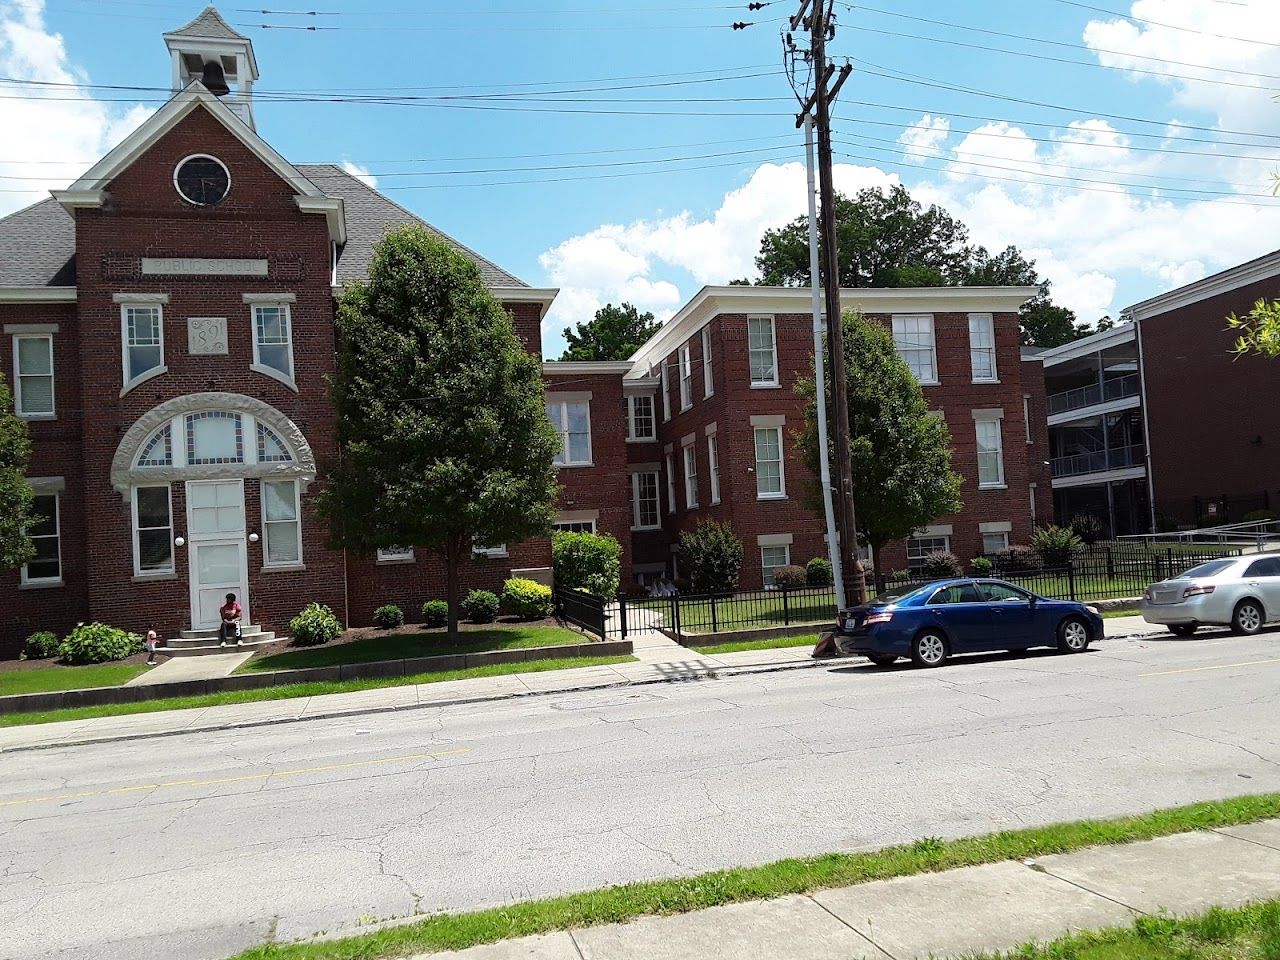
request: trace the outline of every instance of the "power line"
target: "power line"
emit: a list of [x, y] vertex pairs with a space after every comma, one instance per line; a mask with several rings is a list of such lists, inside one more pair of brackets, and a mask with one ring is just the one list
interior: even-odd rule
[[1186, 27], [1143, 18], [1096, 6], [1076, 0], [1053, 0], [1053, 2], [1101, 13], [1118, 18], [1196, 35], [1247, 43], [1275, 47], [1280, 45], [1273, 42], [1215, 33], [1199, 29]]

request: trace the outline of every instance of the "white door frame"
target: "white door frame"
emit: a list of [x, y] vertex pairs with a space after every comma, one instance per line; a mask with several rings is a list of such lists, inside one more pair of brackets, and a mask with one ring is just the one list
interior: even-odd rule
[[[247, 624], [251, 622], [247, 554], [247, 519], [245, 505], [243, 479], [226, 480], [186, 480], [186, 522], [188, 537], [190, 620], [193, 629], [207, 629], [218, 626], [216, 621], [211, 624], [202, 624], [199, 619], [199, 551], [202, 547], [221, 546], [234, 546], [238, 548], [240, 571], [239, 589], [235, 591], [242, 610], [242, 623]], [[236, 532], [195, 533], [192, 521], [192, 488], [212, 485], [236, 485], [239, 489], [242, 529]]]

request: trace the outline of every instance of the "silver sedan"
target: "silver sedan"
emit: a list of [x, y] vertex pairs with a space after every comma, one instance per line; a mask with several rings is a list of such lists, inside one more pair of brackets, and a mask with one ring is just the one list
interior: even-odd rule
[[1267, 622], [1280, 620], [1280, 553], [1267, 553], [1209, 561], [1192, 568], [1179, 575], [1149, 586], [1143, 594], [1140, 611], [1148, 623], [1166, 625], [1178, 636], [1190, 636], [1202, 625], [1228, 626], [1238, 634], [1256, 634]]

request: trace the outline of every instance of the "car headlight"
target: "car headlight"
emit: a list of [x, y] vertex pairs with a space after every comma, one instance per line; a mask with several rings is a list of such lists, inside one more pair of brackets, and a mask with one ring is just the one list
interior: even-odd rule
[[1100, 617], [1102, 616], [1101, 608], [1095, 605], [1087, 605], [1087, 609], [1096, 615]]

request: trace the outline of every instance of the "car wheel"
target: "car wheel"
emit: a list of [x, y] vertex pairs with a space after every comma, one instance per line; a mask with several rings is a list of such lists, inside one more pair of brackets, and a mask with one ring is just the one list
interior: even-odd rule
[[1180, 637], [1189, 637], [1195, 634], [1198, 628], [1197, 624], [1179, 624], [1177, 625], [1171, 625], [1169, 628], [1174, 635]]
[[1061, 653], [1082, 653], [1089, 647], [1090, 638], [1087, 624], [1081, 619], [1077, 617], [1068, 617], [1059, 625], [1057, 633], [1058, 648]]
[[868, 660], [876, 666], [883, 668], [891, 666], [897, 661], [898, 657], [893, 655], [867, 654]]
[[1265, 616], [1260, 603], [1252, 599], [1244, 599], [1237, 604], [1232, 615], [1231, 628], [1235, 634], [1252, 635], [1258, 633], [1265, 622]]
[[948, 648], [946, 638], [939, 632], [930, 630], [923, 632], [916, 637], [912, 644], [911, 659], [917, 666], [931, 668], [941, 666], [946, 660], [948, 656]]

